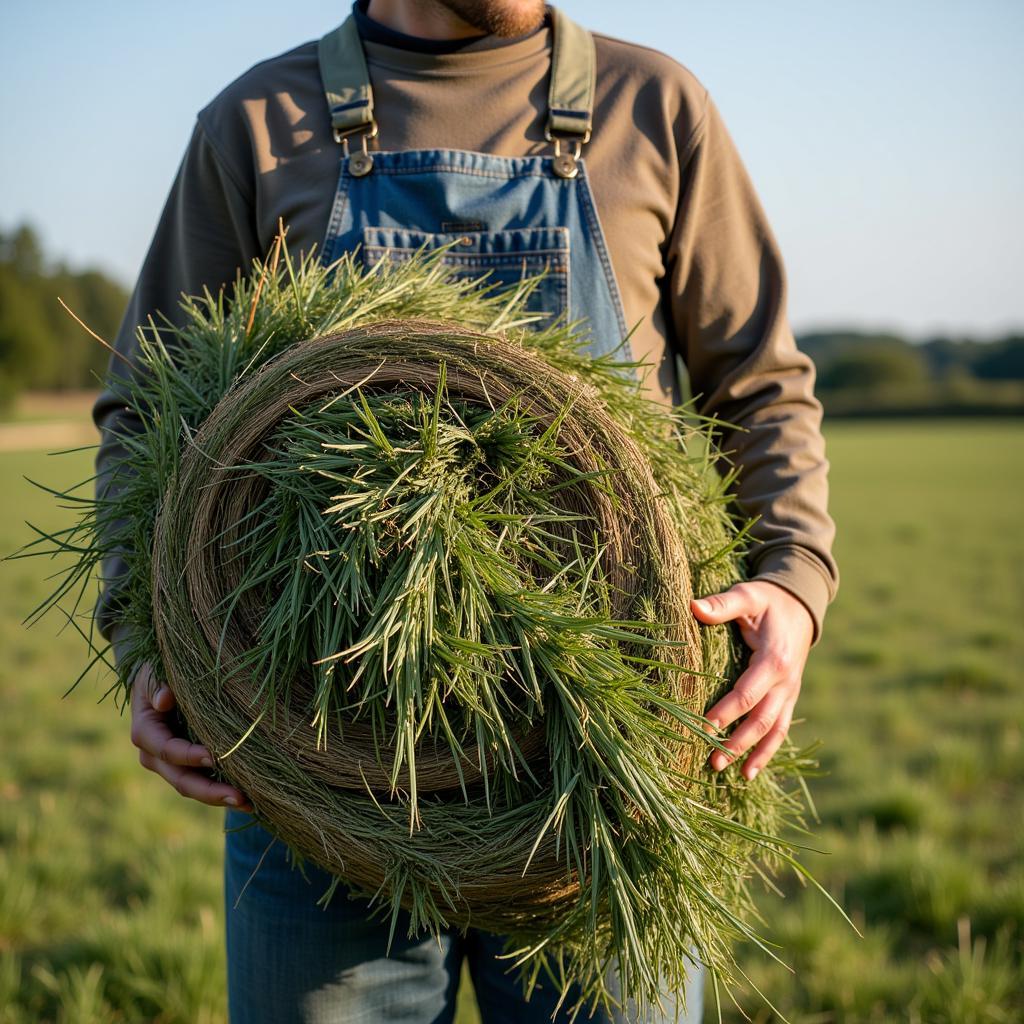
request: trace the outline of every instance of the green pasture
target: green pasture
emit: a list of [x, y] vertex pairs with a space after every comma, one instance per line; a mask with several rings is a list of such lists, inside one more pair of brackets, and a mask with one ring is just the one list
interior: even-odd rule
[[[764, 893], [765, 931], [778, 942], [789, 970], [754, 950], [743, 961], [753, 983], [795, 1024], [907, 1021], [922, 1024], [1024, 1021], [1024, 535], [1022, 531], [1024, 427], [1019, 421], [960, 421], [834, 423], [827, 431], [842, 584], [808, 668], [793, 735], [801, 744], [820, 737], [823, 775], [811, 785], [821, 819], [805, 862], [851, 916], [864, 937], [858, 937], [820, 894], [783, 879], [786, 898]], [[0, 1024], [109, 1021], [208, 1024], [225, 1021], [220, 811], [186, 801], [141, 766], [128, 737], [128, 721], [103, 694], [112, 681], [94, 672], [67, 698], [61, 697], [82, 668], [83, 643], [53, 616], [27, 631], [20, 620], [47, 591], [45, 562], [25, 559], [0, 566]], [[68, 515], [22, 477], [61, 486], [90, 474], [92, 452], [53, 457], [36, 452], [0, 453], [0, 552], [9, 552], [29, 538], [24, 519], [51, 528]], [[754, 1022], [780, 1020], [751, 989], [736, 996]], [[740, 1022], [741, 1012], [726, 1004], [723, 1018]], [[476, 1018], [466, 998], [459, 1024]]]

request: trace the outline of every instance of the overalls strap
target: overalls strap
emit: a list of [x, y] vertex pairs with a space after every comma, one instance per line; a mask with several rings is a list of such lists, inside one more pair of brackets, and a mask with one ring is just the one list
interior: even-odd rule
[[321, 38], [318, 45], [319, 67], [329, 109], [335, 140], [339, 141], [345, 135], [362, 127], [374, 125], [372, 91], [363, 48], [354, 18], [350, 14], [341, 25]]
[[590, 32], [574, 22], [559, 9], [552, 7], [553, 21], [553, 39], [552, 68], [548, 101], [547, 138], [561, 135], [578, 136], [585, 142], [591, 134], [596, 74], [596, 58], [594, 41]]
[[[549, 5], [553, 18], [553, 48], [546, 131], [546, 138], [570, 137], [584, 143], [591, 133], [596, 63], [594, 41], [589, 31], [575, 23], [559, 9]], [[362, 44], [354, 18], [350, 14], [342, 24], [322, 37], [318, 45], [319, 65], [336, 140], [365, 127], [375, 130], [372, 89]]]

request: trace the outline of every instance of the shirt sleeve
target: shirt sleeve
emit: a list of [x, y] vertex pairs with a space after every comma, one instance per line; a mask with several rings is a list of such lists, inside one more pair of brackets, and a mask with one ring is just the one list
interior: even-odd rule
[[831, 550], [835, 529], [828, 512], [827, 462], [821, 429], [822, 408], [814, 393], [815, 370], [809, 357], [798, 350], [787, 318], [787, 280], [779, 249], [755, 190], [713, 99], [705, 95], [705, 113], [680, 151], [681, 171], [679, 204], [669, 243], [664, 286], [675, 342], [687, 368], [698, 412], [730, 424], [719, 431], [718, 445], [739, 472], [734, 489], [736, 507], [742, 516], [755, 519], [748, 562], [751, 578], [773, 581], [803, 601], [814, 621], [814, 642], [818, 641], [827, 605], [835, 595], [840, 577]]
[[[111, 496], [122, 473], [130, 471], [124, 461], [125, 450], [114, 434], [136, 431], [140, 425], [118, 397], [118, 385], [140, 349], [136, 330], [152, 316], [157, 325], [162, 324], [161, 313], [177, 326], [182, 322], [181, 299], [183, 294], [200, 294], [206, 286], [215, 295], [221, 285], [233, 284], [238, 270], [247, 271], [254, 257], [261, 255], [255, 224], [254, 187], [238, 169], [231, 168], [223, 158], [199, 116], [167, 198], [114, 343], [118, 356], [111, 356], [107, 384], [92, 407], [93, 420], [101, 434], [96, 463], [96, 496]], [[107, 558], [101, 568], [101, 591], [95, 610], [96, 625], [101, 635], [110, 640], [118, 618], [118, 584], [126, 569], [124, 558], [118, 555]], [[119, 657], [120, 642], [115, 645], [115, 660]]]

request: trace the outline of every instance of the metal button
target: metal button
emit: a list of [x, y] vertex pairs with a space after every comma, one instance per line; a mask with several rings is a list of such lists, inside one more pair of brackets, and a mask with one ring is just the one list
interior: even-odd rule
[[350, 174], [356, 177], [364, 176], [371, 171], [373, 164], [373, 158], [368, 152], [358, 152], [348, 157], [348, 167]]
[[578, 167], [576, 158], [571, 154], [568, 153], [555, 156], [552, 163], [554, 173], [558, 176], [564, 178], [575, 178], [578, 174]]

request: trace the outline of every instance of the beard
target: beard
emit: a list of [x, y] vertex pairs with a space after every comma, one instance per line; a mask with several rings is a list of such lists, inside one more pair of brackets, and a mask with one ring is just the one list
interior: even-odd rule
[[545, 15], [545, 0], [430, 0], [437, 5], [445, 7], [470, 25], [484, 32], [507, 38], [523, 35], [538, 27]]

